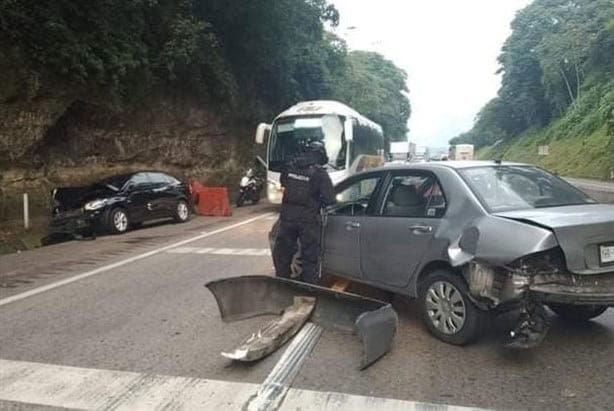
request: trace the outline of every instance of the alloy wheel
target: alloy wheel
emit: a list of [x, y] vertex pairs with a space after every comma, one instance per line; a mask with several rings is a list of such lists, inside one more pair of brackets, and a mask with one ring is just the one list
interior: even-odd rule
[[121, 210], [119, 210], [114, 213], [113, 218], [113, 222], [115, 229], [119, 232], [123, 232], [127, 230], [128, 226], [128, 218], [125, 212]]
[[179, 201], [177, 205], [177, 215], [181, 221], [185, 221], [188, 219], [189, 215], [189, 210], [187, 204], [183, 201]]
[[428, 288], [425, 303], [428, 317], [434, 326], [440, 331], [445, 334], [450, 335], [458, 333], [463, 327], [465, 323], [467, 314], [464, 300], [459, 290], [451, 283], [444, 281], [437, 281]]

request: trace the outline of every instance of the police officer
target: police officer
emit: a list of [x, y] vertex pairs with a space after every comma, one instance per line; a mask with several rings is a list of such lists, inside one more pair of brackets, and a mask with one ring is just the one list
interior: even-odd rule
[[310, 283], [316, 283], [318, 279], [317, 267], [320, 247], [320, 211], [322, 207], [336, 203], [335, 199], [332, 182], [323, 165], [327, 164], [328, 160], [324, 146], [320, 141], [314, 141], [308, 144], [306, 151], [289, 165], [282, 173], [280, 181], [284, 189], [280, 219], [280, 226], [274, 250], [274, 262], [276, 270], [278, 276], [289, 278], [291, 273], [291, 262], [296, 249], [297, 239], [300, 239], [302, 259], [303, 263], [302, 267], [301, 280]]

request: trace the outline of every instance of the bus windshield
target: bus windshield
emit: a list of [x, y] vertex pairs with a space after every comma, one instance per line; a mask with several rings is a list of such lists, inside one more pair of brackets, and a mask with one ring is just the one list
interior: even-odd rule
[[346, 166], [346, 144], [344, 136], [343, 119], [336, 115], [321, 115], [317, 116], [300, 116], [279, 119], [274, 125], [272, 130], [269, 149], [269, 167], [271, 171], [281, 171], [285, 165], [297, 157], [305, 146], [313, 141], [318, 140], [324, 144], [329, 160], [329, 167], [335, 170], [343, 170]]

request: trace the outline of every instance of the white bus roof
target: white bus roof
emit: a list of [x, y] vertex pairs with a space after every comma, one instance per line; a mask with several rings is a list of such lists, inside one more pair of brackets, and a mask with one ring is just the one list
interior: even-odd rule
[[365, 125], [375, 129], [382, 133], [382, 129], [380, 125], [363, 116], [350, 107], [340, 102], [329, 100], [317, 100], [315, 101], [310, 101], [300, 102], [286, 110], [277, 116], [275, 120], [285, 117], [304, 115], [317, 115], [334, 114], [346, 117], [351, 117], [357, 120], [359, 124]]

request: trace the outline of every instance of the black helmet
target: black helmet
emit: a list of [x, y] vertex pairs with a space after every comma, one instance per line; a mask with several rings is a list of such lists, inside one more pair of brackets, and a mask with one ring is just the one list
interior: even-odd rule
[[324, 144], [320, 141], [316, 140], [312, 141], [308, 144], [308, 151], [315, 154], [317, 159], [317, 164], [324, 165], [328, 163], [328, 158]]

